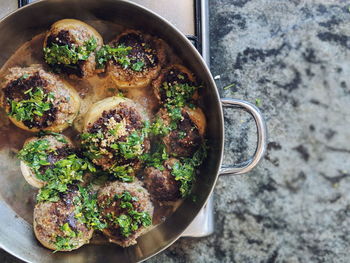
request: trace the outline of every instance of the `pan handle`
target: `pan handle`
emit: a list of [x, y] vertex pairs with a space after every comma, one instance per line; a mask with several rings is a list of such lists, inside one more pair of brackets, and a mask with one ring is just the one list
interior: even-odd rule
[[228, 166], [222, 166], [219, 171], [219, 175], [230, 175], [247, 173], [251, 170], [257, 165], [264, 155], [266, 149], [267, 139], [267, 131], [265, 121], [259, 109], [254, 105], [248, 102], [242, 100], [236, 99], [226, 98], [222, 98], [221, 101], [223, 107], [237, 108], [242, 109], [251, 114], [255, 121], [257, 128], [257, 146], [254, 155], [248, 160], [236, 165]]

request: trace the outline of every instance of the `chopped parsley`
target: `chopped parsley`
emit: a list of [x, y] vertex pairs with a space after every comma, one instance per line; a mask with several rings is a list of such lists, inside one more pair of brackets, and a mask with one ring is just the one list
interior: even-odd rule
[[145, 153], [145, 154], [141, 156], [141, 160], [143, 160], [144, 161], [146, 166], [150, 167], [154, 167], [162, 171], [164, 168], [163, 163], [164, 161], [169, 159], [169, 156], [164, 145], [164, 144], [158, 142], [153, 148], [151, 152], [152, 153]]
[[182, 131], [179, 131], [178, 134], [179, 139], [184, 139], [186, 136], [187, 135], [186, 132]]
[[[203, 162], [207, 155], [207, 148], [206, 143], [203, 143], [199, 149], [195, 152], [192, 158], [182, 158], [172, 166], [171, 170], [171, 174], [174, 176], [175, 180], [180, 182], [180, 192], [182, 197], [186, 197], [190, 195], [192, 188], [193, 183], [195, 180], [196, 170]], [[164, 162], [169, 159], [169, 155], [163, 142], [157, 141], [153, 146], [150, 153], [145, 153], [141, 156], [141, 160], [144, 162], [147, 167], [154, 167], [162, 171], [164, 170]], [[181, 130], [179, 136], [185, 136]]]
[[121, 141], [111, 145], [111, 148], [117, 151], [123, 158], [128, 159], [133, 159], [141, 155], [143, 151], [143, 145], [142, 147], [145, 137], [146, 133], [134, 131], [127, 138], [125, 142]]
[[130, 164], [120, 165], [116, 162], [113, 166], [108, 169], [108, 172], [112, 173], [115, 177], [124, 182], [133, 182], [134, 180], [134, 175], [133, 177], [134, 171], [134, 170], [132, 166]]
[[76, 182], [83, 181], [83, 176], [85, 171], [95, 172], [96, 170], [94, 166], [88, 161], [79, 157], [75, 154], [72, 154], [67, 157], [58, 161], [54, 164], [52, 168], [48, 168], [45, 172], [40, 179], [44, 179], [48, 184], [41, 188], [37, 196], [37, 201], [48, 201], [55, 202], [59, 200], [59, 193], [67, 192], [69, 184], [73, 184]]
[[179, 161], [174, 164], [172, 168], [171, 174], [174, 176], [176, 181], [180, 181], [180, 187], [179, 189], [182, 197], [187, 197], [190, 193], [192, 188], [192, 184], [195, 178], [195, 167], [188, 162], [183, 162], [183, 163]]
[[68, 155], [69, 156], [54, 163], [54, 167], [50, 169], [47, 169], [44, 175], [48, 181], [59, 180], [63, 184], [68, 184], [74, 181], [82, 181], [83, 171], [89, 171], [94, 172], [95, 170], [94, 166], [89, 162], [79, 157], [75, 154]]
[[170, 123], [166, 124], [162, 118], [158, 117], [155, 120], [150, 126], [149, 129], [149, 134], [151, 135], [163, 137], [169, 134], [171, 131], [176, 129], [177, 127], [178, 122], [183, 119], [182, 112], [181, 108], [171, 105], [166, 105], [167, 114], [169, 115], [170, 119]]
[[255, 103], [257, 107], [260, 107], [262, 104], [262, 100], [258, 98], [256, 100], [255, 98]]
[[117, 63], [122, 66], [123, 69], [127, 69], [129, 68], [134, 71], [139, 72], [143, 70], [145, 66], [145, 64], [143, 61], [129, 57], [130, 52], [133, 48], [129, 46], [127, 47], [122, 44], [121, 44], [116, 47], [113, 47], [109, 45], [104, 45], [101, 49], [96, 52], [96, 67], [97, 69], [101, 69], [105, 67], [106, 63], [111, 60], [113, 60]]
[[29, 78], [29, 74], [25, 73], [24, 73], [20, 79], [23, 80], [24, 79], [28, 79]]
[[53, 253], [60, 251], [63, 251], [70, 250], [74, 249], [77, 245], [73, 243], [70, 237], [68, 237], [56, 236], [56, 240], [55, 245], [56, 249]]
[[45, 186], [40, 189], [36, 197], [36, 201], [38, 202], [42, 202], [46, 201], [51, 202], [58, 202], [60, 199], [59, 193], [61, 193], [65, 192], [68, 188], [66, 185], [62, 185], [58, 183], [53, 183]]
[[[201, 87], [192, 82], [180, 83], [177, 81], [172, 82], [164, 81], [160, 88], [160, 96], [164, 99], [163, 104], [166, 109], [171, 120], [169, 129], [170, 131], [176, 129], [178, 121], [183, 119], [182, 113], [182, 109], [186, 106], [192, 108], [196, 106], [193, 103], [193, 98], [197, 90]], [[185, 77], [183, 74], [178, 74], [177, 78], [184, 81]]]
[[[104, 158], [111, 153], [116, 161], [106, 170], [117, 178], [125, 182], [132, 182], [134, 170], [132, 166], [132, 160], [139, 158], [144, 153], [144, 142], [149, 133], [150, 127], [148, 122], [144, 122], [144, 129], [132, 131], [124, 140], [118, 140], [119, 138], [117, 135], [120, 128], [119, 126], [105, 133], [100, 132], [92, 133], [87, 133], [81, 134], [82, 144], [87, 151], [84, 152], [85, 156], [92, 160], [95, 160], [100, 158]], [[113, 143], [105, 147], [101, 147], [101, 143], [111, 137], [109, 136], [115, 137]], [[126, 160], [131, 160], [130, 164], [121, 164], [121, 159]]]
[[44, 166], [50, 165], [50, 162], [47, 161], [48, 153], [53, 150], [49, 150], [50, 145], [48, 140], [44, 139], [42, 139], [38, 140], [32, 141], [26, 144], [19, 152], [17, 156], [20, 160], [24, 161], [32, 170], [36, 177], [42, 177], [41, 172], [40, 174], [40, 169]]
[[196, 168], [201, 165], [201, 164], [207, 155], [207, 148], [206, 144], [202, 144], [202, 145], [195, 153], [192, 158], [183, 158], [179, 161], [174, 164], [172, 168], [171, 173], [175, 178], [175, 180], [180, 182], [180, 192], [182, 197], [186, 197], [190, 195], [192, 188], [193, 183], [195, 180]]
[[101, 218], [97, 201], [97, 193], [92, 193], [89, 187], [85, 188], [78, 185], [79, 188], [80, 196], [74, 198], [74, 204], [76, 205], [75, 214], [75, 218], [82, 223], [89, 227], [96, 229], [101, 230], [107, 227], [107, 225]]
[[132, 70], [137, 71], [138, 71], [138, 72], [143, 70], [143, 68], [145, 65], [145, 63], [141, 61], [136, 61], [138, 62], [133, 63], [131, 67]]
[[99, 147], [100, 143], [104, 137], [104, 136], [101, 131], [97, 133], [86, 133], [80, 134], [80, 137], [82, 141], [82, 147], [88, 151], [84, 151], [84, 155], [91, 160], [98, 159], [101, 157], [102, 153], [101, 154]]
[[[68, 185], [78, 181], [82, 181], [83, 175], [86, 170], [92, 172], [96, 171], [95, 167], [88, 161], [77, 156], [76, 154], [72, 153], [54, 163], [50, 163], [49, 159], [49, 155], [55, 155], [57, 154], [56, 150], [52, 149], [48, 140], [46, 139], [41, 139], [32, 141], [25, 145], [22, 150], [20, 150], [17, 156], [21, 160], [25, 162], [37, 178], [47, 183], [44, 187], [40, 189], [37, 199], [39, 201], [48, 201], [55, 202], [59, 200], [59, 193], [64, 192], [68, 189]], [[71, 150], [67, 149], [68, 154]]]
[[96, 50], [97, 46], [97, 42], [95, 38], [92, 37], [81, 46], [73, 45], [75, 44], [69, 45], [63, 45], [53, 44], [49, 47], [46, 47], [43, 49], [44, 53], [44, 59], [49, 65], [54, 66], [60, 64], [67, 66], [72, 66], [76, 65], [79, 61], [83, 61], [87, 60], [92, 52]]
[[182, 108], [183, 107], [187, 104], [192, 101], [192, 98], [194, 94], [198, 88], [194, 85], [185, 83], [185, 84], [176, 83], [172, 84], [164, 81], [161, 87], [162, 92], [164, 92], [166, 97], [164, 104], [169, 105], [170, 105]]
[[108, 45], [104, 45], [103, 47], [96, 52], [96, 69], [100, 69], [104, 68], [107, 62], [113, 59], [124, 67], [128, 67], [131, 63], [127, 56], [132, 48], [130, 47], [125, 47], [124, 45], [120, 45], [117, 47], [112, 47]]
[[42, 87], [37, 87], [29, 89], [24, 93], [30, 97], [19, 101], [7, 99], [8, 104], [10, 105], [11, 111], [9, 112], [9, 116], [13, 117], [18, 121], [33, 121], [37, 117], [41, 117], [48, 111], [53, 107], [54, 95], [52, 92], [46, 94]]
[[124, 191], [121, 195], [116, 194], [114, 197], [114, 201], [120, 201], [120, 207], [126, 210], [126, 212], [122, 214], [117, 217], [113, 217], [110, 213], [109, 219], [113, 221], [117, 225], [118, 225], [120, 229], [120, 233], [125, 237], [130, 236], [133, 232], [137, 230], [142, 226], [146, 227], [152, 225], [152, 219], [149, 213], [142, 211], [140, 212], [134, 209], [132, 202], [137, 202], [138, 198], [131, 195], [129, 191]]
[[55, 245], [56, 249], [54, 252], [67, 250], [71, 250], [77, 247], [78, 243], [73, 239], [77, 237], [78, 237], [80, 233], [77, 233], [71, 229], [68, 223], [66, 223], [60, 227], [61, 232], [62, 230], [63, 236], [56, 236], [56, 240]]
[[223, 90], [227, 90], [231, 88], [237, 86], [235, 85], [237, 84], [234, 83], [230, 84], [226, 86], [223, 87]]
[[156, 136], [158, 135], [163, 136], [167, 135], [170, 132], [171, 128], [167, 126], [161, 118], [157, 118], [152, 124], [150, 127], [149, 133]]

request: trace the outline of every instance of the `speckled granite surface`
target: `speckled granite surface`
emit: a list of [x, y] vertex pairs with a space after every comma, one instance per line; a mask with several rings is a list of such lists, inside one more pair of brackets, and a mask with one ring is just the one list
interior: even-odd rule
[[[249, 174], [219, 179], [216, 189], [215, 202], [217, 227], [214, 236], [201, 239], [183, 239], [149, 262], [350, 262], [350, 164], [349, 160], [350, 154], [350, 14], [348, 1], [277, 1], [217, 0], [210, 1], [211, 61], [213, 75], [220, 75], [219, 87], [233, 83], [237, 84], [227, 90], [220, 89], [221, 95], [253, 101], [259, 99], [268, 123], [270, 141], [266, 158], [259, 167]], [[247, 136], [254, 129], [246, 122], [245, 115], [232, 117], [226, 113], [226, 125], [234, 128], [227, 128], [227, 139], [226, 162], [243, 158], [249, 145], [253, 145], [254, 136]]]
[[[210, 237], [198, 239], [181, 239], [168, 249], [147, 262], [348, 262], [350, 258], [350, 166], [349, 162], [350, 152], [350, 14], [348, 1], [304, 0], [277, 1], [221, 0], [210, 0], [211, 61], [213, 74], [222, 76], [218, 82], [221, 96], [239, 98], [251, 101], [259, 100], [268, 123], [269, 133], [269, 146], [265, 160], [251, 174], [220, 178], [215, 193], [216, 233]], [[254, 144], [254, 127], [247, 115], [226, 111], [227, 134], [225, 163], [242, 160], [251, 152]], [[9, 255], [0, 252], [0, 262], [18, 262]], [[237, 84], [225, 91], [222, 87], [232, 83]]]

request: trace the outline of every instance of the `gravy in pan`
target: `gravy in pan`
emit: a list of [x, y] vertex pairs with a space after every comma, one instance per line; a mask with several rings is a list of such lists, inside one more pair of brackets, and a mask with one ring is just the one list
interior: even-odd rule
[[[16, 153], [21, 149], [25, 140], [36, 134], [28, 132], [16, 127], [8, 118], [4, 110], [0, 107], [0, 165], [1, 169], [0, 184], [0, 188], [1, 198], [5, 200], [17, 214], [32, 225], [33, 219], [33, 208], [35, 205], [35, 198], [38, 190], [30, 186], [24, 179], [21, 173], [20, 168], [19, 161], [16, 157]], [[80, 111], [72, 126], [62, 133], [75, 141], [79, 132], [82, 130], [82, 123], [83, 117], [93, 103], [105, 98], [117, 95], [119, 91], [106, 75], [102, 73], [85, 80], [72, 80], [63, 75], [59, 76], [71, 84], [78, 92], [82, 100], [82, 103]], [[43, 53], [42, 49], [45, 32], [34, 37], [29, 41], [23, 44], [8, 60], [3, 66], [0, 71], [0, 80], [8, 73], [8, 69], [15, 66], [25, 67], [35, 64], [41, 64], [48, 69], [43, 59]], [[127, 92], [123, 93], [125, 97], [132, 99], [143, 107], [148, 115], [152, 118], [158, 108], [158, 103], [153, 93], [153, 88], [147, 87], [140, 89], [131, 89]], [[120, 33], [124, 28], [113, 24], [98, 22], [90, 22], [100, 32], [106, 43]], [[161, 223], [169, 215], [181, 204], [181, 201], [160, 206], [155, 205], [155, 211], [153, 219], [154, 225]], [[176, 57], [170, 48], [166, 45], [167, 58], [168, 64], [177, 63], [181, 63], [180, 59]], [[101, 234], [96, 234], [90, 243], [104, 243], [108, 241]]]

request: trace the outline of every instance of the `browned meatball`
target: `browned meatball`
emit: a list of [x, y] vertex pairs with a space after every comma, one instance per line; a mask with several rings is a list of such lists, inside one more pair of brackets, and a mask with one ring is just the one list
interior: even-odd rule
[[74, 120], [80, 108], [80, 97], [73, 87], [63, 80], [60, 79], [55, 75], [44, 70], [41, 65], [33, 65], [26, 68], [15, 67], [10, 69], [10, 74], [7, 75], [3, 88], [3, 96], [2, 103], [12, 122], [17, 126], [22, 129], [33, 132], [44, 130], [59, 132], [67, 128]]
[[135, 30], [127, 30], [121, 34], [109, 44], [113, 47], [129, 47], [130, 49], [125, 59], [109, 61], [108, 70], [112, 79], [119, 89], [136, 88], [143, 88], [150, 84], [151, 81], [158, 76], [161, 68], [165, 61], [165, 50], [163, 42], [159, 39]]
[[180, 188], [180, 184], [171, 173], [171, 169], [175, 162], [179, 161], [175, 158], [171, 158], [164, 162], [164, 171], [154, 167], [147, 167], [144, 172], [144, 183], [146, 187], [150, 193], [153, 198], [158, 201], [174, 201], [178, 200], [181, 196], [179, 189]]
[[198, 99], [198, 93], [196, 85], [196, 81], [194, 76], [191, 71], [185, 67], [181, 65], [177, 64], [173, 64], [162, 70], [160, 74], [152, 83], [155, 95], [161, 104], [172, 103], [172, 100], [177, 96], [182, 96], [186, 102]]
[[[58, 73], [66, 73], [72, 78], [85, 78], [90, 77], [94, 74], [96, 65], [95, 58], [95, 50], [99, 49], [103, 44], [103, 40], [100, 34], [91, 26], [81, 21], [73, 19], [64, 19], [55, 22], [47, 33], [44, 43], [44, 53], [46, 62]], [[80, 54], [76, 59], [73, 55], [65, 54], [69, 49], [71, 54]], [[56, 50], [63, 46], [61, 53]], [[58, 55], [54, 56], [56, 52]]]
[[105, 235], [109, 237], [109, 241], [124, 247], [136, 244], [136, 239], [142, 234], [149, 229], [152, 224], [153, 210], [153, 205], [150, 199], [150, 197], [146, 189], [144, 189], [139, 181], [131, 183], [114, 182], [100, 189], [98, 196], [98, 204], [100, 208], [100, 212], [103, 219], [108, 225], [106, 229], [102, 230]]
[[[167, 135], [162, 138], [165, 145], [169, 154], [175, 157], [191, 157], [201, 145], [203, 141], [205, 131], [206, 123], [205, 117], [203, 113], [200, 108], [190, 109], [186, 107], [181, 110], [182, 119], [176, 122], [176, 129], [171, 130]], [[171, 125], [172, 121], [167, 110], [165, 109], [160, 109], [159, 115], [167, 126]]]
[[101, 166], [103, 170], [108, 171], [120, 179], [127, 181], [133, 181], [129, 176], [140, 167], [140, 156], [149, 149], [149, 141], [143, 129], [147, 120], [141, 109], [132, 100], [119, 97], [111, 97], [95, 103], [86, 115], [84, 126], [84, 133], [82, 136], [82, 145], [87, 151], [87, 156], [97, 165]]
[[78, 248], [85, 244], [89, 243], [93, 233], [93, 229], [88, 228], [85, 224], [76, 219], [74, 200], [79, 194], [77, 189], [71, 189], [63, 195], [60, 201], [56, 202], [41, 202], [36, 205], [34, 209], [34, 231], [35, 235], [42, 245], [50, 249], [60, 251], [70, 251]]
[[[73, 153], [73, 145], [69, 138], [63, 135], [46, 135], [42, 137], [33, 137], [26, 140], [24, 144], [23, 149], [19, 152], [18, 156], [21, 160], [21, 171], [26, 181], [31, 185], [37, 188], [41, 188], [48, 183], [38, 178], [39, 177], [44, 174], [46, 170], [52, 167], [57, 162], [65, 158], [69, 155]], [[24, 161], [26, 158], [27, 153], [30, 157], [34, 153], [38, 156], [41, 152], [33, 149], [39, 149], [44, 152], [47, 157], [46, 161], [51, 165], [42, 165], [39, 170], [37, 174], [31, 167], [32, 163], [28, 163]], [[23, 150], [26, 154], [24, 157], [22, 152]], [[36, 160], [34, 157], [32, 161]]]

